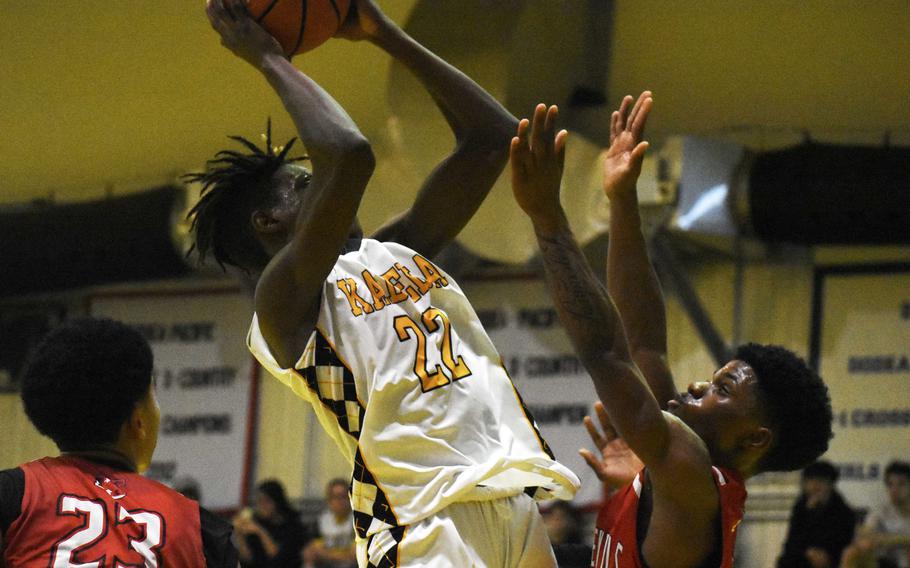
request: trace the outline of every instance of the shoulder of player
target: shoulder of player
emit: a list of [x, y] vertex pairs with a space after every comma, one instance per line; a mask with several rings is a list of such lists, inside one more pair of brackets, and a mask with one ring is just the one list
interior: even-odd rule
[[361, 247], [356, 250], [348, 250], [347, 253], [357, 253], [369, 255], [383, 249], [390, 254], [401, 254], [407, 256], [411, 256], [415, 254], [419, 254], [423, 256], [423, 252], [415, 249], [409, 241], [409, 239], [400, 234], [387, 231], [383, 227], [375, 233], [361, 238]]
[[254, 299], [254, 308], [257, 315], [260, 332], [278, 362], [283, 365], [289, 361], [292, 366], [305, 344], [317, 321], [321, 296], [321, 285], [315, 298], [303, 298], [290, 273], [284, 270], [289, 261], [283, 250], [269, 264], [257, 283]]
[[704, 443], [696, 434], [676, 417], [664, 412], [669, 427], [670, 445], [665, 459], [658, 468], [649, 468], [653, 503], [651, 521], [643, 549], [651, 566], [667, 566], [694, 565], [703, 560], [714, 545], [712, 537], [721, 508], [720, 496], [714, 478], [710, 456]]
[[413, 227], [410, 218], [406, 215], [402, 215], [393, 219], [388, 223], [363, 239], [372, 241], [377, 245], [392, 249], [397, 248], [409, 256], [414, 254], [418, 254], [426, 258], [432, 258], [439, 252], [438, 248], [427, 243], [421, 232]]
[[667, 412], [662, 412], [668, 425], [669, 445], [664, 459], [658, 464], [648, 465], [655, 499], [678, 503], [688, 509], [703, 509], [711, 512], [717, 507], [718, 497], [713, 475], [711, 457], [705, 444], [697, 434], [677, 417]]

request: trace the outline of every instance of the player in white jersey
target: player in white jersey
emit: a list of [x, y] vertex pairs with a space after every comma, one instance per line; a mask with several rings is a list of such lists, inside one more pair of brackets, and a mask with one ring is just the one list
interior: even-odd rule
[[189, 177], [203, 184], [203, 196], [192, 212], [199, 255], [211, 254], [219, 263], [235, 265], [258, 279], [248, 347], [271, 373], [312, 404], [320, 421], [352, 465], [351, 497], [361, 566], [555, 566], [555, 562], [534, 498], [571, 498], [579, 483], [573, 473], [555, 461], [514, 388], [495, 349], [457, 283], [429, 260], [462, 229], [486, 196], [504, 166], [516, 120], [478, 85], [410, 38], [368, 0], [359, 0], [339, 34], [350, 39], [368, 39], [412, 71], [440, 108], [455, 136], [455, 147], [424, 183], [412, 208], [377, 231], [370, 239], [362, 238], [355, 215], [375, 162], [369, 145], [350, 118], [331, 97], [284, 58], [277, 43], [247, 16], [241, 0], [209, 0], [208, 15], [226, 47], [261, 71], [283, 101], [310, 156], [312, 174], [288, 158], [293, 140], [280, 149], [273, 148], [269, 134], [264, 150], [239, 137], [249, 153], [221, 151], [203, 172]]

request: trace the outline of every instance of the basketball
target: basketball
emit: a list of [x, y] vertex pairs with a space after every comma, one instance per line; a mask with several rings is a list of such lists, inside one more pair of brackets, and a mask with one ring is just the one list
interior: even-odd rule
[[332, 37], [346, 17], [350, 4], [350, 0], [247, 0], [248, 10], [253, 18], [278, 40], [286, 55], [290, 56], [312, 50]]

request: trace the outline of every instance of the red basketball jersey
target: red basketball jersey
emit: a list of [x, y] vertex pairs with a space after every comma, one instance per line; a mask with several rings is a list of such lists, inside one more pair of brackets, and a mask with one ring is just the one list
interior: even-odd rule
[[[596, 524], [592, 568], [643, 568], [637, 537], [638, 512], [643, 485], [644, 470], [635, 477], [632, 483], [612, 496], [600, 509]], [[736, 531], [743, 517], [746, 492], [743, 480], [736, 474], [728, 470], [712, 466], [713, 476], [719, 492], [721, 511], [722, 535], [722, 553], [719, 568], [733, 568], [733, 562]]]
[[24, 473], [25, 485], [20, 514], [4, 535], [6, 560], [9, 566], [28, 568], [63, 568], [204, 567], [206, 563], [203, 552], [198, 504], [161, 484], [134, 473], [118, 470], [102, 464], [68, 456], [41, 459], [20, 466]]

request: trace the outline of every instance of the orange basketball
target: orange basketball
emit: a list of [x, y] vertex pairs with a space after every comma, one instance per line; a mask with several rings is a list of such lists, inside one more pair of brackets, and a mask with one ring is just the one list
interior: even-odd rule
[[286, 55], [290, 56], [308, 51], [320, 45], [333, 36], [347, 15], [351, 0], [247, 0], [248, 10], [253, 18], [278, 40]]

